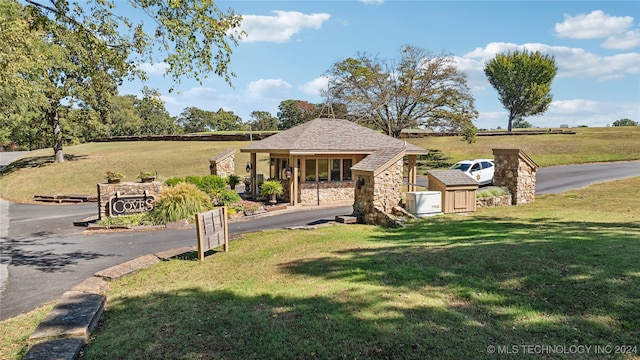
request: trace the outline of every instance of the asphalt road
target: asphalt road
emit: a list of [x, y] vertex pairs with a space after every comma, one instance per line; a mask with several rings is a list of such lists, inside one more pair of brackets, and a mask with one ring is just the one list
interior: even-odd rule
[[[18, 204], [0, 200], [0, 316], [0, 321], [28, 311], [58, 298], [66, 291], [99, 271], [114, 265], [148, 254], [195, 244], [196, 235], [193, 227], [181, 230], [167, 230], [132, 232], [87, 233], [83, 227], [73, 226], [74, 222], [97, 215], [97, 204], [62, 205]], [[538, 169], [536, 194], [557, 193], [599, 182], [640, 175], [640, 161], [611, 163], [563, 166]], [[231, 223], [229, 231], [232, 236], [242, 233], [296, 226], [319, 224], [334, 219], [336, 215], [351, 214], [352, 206], [300, 211], [243, 222]], [[0, 166], [6, 165], [18, 154], [0, 153]]]

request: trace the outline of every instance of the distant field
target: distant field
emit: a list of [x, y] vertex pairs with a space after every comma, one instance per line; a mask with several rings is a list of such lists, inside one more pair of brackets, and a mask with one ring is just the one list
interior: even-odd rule
[[[249, 145], [249, 142], [163, 141], [136, 142], [91, 143], [65, 147], [66, 161], [62, 164], [53, 164], [52, 149], [43, 149], [32, 152], [7, 168], [5, 173], [0, 179], [0, 197], [13, 201], [30, 202], [35, 194], [96, 194], [96, 183], [105, 181], [105, 171], [114, 171], [123, 173], [128, 181], [135, 181], [139, 171], [157, 171], [160, 180], [176, 176], [209, 174], [209, 158], [227, 148], [239, 148]], [[492, 148], [520, 148], [541, 166], [547, 166], [578, 163], [631, 160], [640, 159], [640, 127], [630, 127], [610, 128], [577, 128], [577, 135], [537, 135], [478, 137], [476, 144], [467, 144], [457, 137], [436, 137], [406, 140], [427, 149], [440, 150], [450, 163], [469, 158], [492, 157]], [[248, 154], [236, 152], [236, 174], [246, 176], [245, 167], [250, 158]], [[268, 173], [267, 153], [259, 158], [258, 172]]]

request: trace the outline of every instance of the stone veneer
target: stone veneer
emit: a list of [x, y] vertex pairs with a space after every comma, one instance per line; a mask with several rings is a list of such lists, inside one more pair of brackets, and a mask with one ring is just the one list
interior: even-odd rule
[[509, 193], [509, 195], [496, 196], [492, 197], [477, 198], [476, 203], [477, 207], [481, 207], [486, 208], [491, 207], [508, 206], [512, 205], [512, 197]]
[[235, 173], [235, 149], [225, 149], [224, 151], [213, 157], [209, 159], [210, 165], [210, 174], [219, 176], [225, 178], [230, 175]]
[[300, 201], [301, 205], [323, 205], [344, 202], [354, 202], [354, 193], [355, 181], [349, 180], [347, 181], [322, 181], [317, 183], [315, 182], [302, 182], [299, 187], [300, 195]]
[[494, 163], [495, 168], [493, 182], [494, 186], [502, 186], [507, 188], [512, 196], [512, 205], [518, 205], [525, 204], [534, 202], [535, 196], [536, 172], [537, 174], [538, 165], [519, 149], [493, 149], [493, 153], [495, 158]]
[[147, 190], [147, 194], [157, 197], [163, 190], [163, 183], [155, 181], [155, 182], [146, 183], [136, 182], [123, 182], [114, 184], [106, 183], [97, 183], [98, 203], [98, 214], [99, 220], [109, 215], [109, 202], [112, 197], [119, 196], [143, 196]]
[[376, 176], [373, 172], [353, 174], [357, 177], [354, 204], [354, 214], [360, 222], [368, 224], [390, 225], [390, 220], [388, 214], [392, 213], [394, 207], [400, 205], [402, 200], [403, 178], [403, 161], [402, 158], [381, 171]]

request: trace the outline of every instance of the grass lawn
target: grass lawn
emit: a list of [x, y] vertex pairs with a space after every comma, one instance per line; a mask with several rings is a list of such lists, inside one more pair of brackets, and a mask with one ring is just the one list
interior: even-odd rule
[[[178, 142], [150, 141], [137, 142], [91, 143], [65, 147], [66, 161], [61, 164], [53, 163], [52, 149], [43, 149], [31, 152], [8, 167], [0, 179], [0, 197], [17, 202], [31, 202], [35, 194], [96, 194], [96, 183], [105, 181], [105, 171], [121, 172], [126, 176], [125, 181], [136, 181], [137, 174], [142, 171], [157, 171], [159, 181], [175, 176], [202, 175], [209, 174], [209, 159], [226, 148], [239, 148], [249, 145], [249, 142], [222, 142], [190, 141]], [[543, 135], [479, 137], [475, 144], [467, 144], [456, 137], [436, 137], [407, 140], [426, 149], [440, 150], [451, 164], [463, 159], [492, 157], [492, 148], [520, 148], [541, 166], [607, 161], [640, 160], [640, 127], [610, 127], [606, 128], [576, 128], [577, 135]], [[236, 152], [236, 174], [246, 176], [245, 168], [250, 154]], [[268, 174], [268, 154], [259, 154], [258, 172]]]
[[[275, 231], [252, 234], [231, 242], [230, 253], [216, 253], [201, 263], [190, 259], [170, 260], [110, 284], [108, 307], [82, 358], [87, 359], [141, 358], [150, 359], [303, 359], [312, 358], [403, 359], [588, 358], [639, 359], [640, 346], [640, 206], [640, 178], [632, 178], [562, 194], [539, 197], [533, 205], [487, 209], [468, 215], [450, 215], [430, 218], [399, 230], [360, 225], [327, 226], [314, 231]], [[542, 349], [564, 353], [541, 354]], [[490, 353], [495, 349], [512, 355]]]

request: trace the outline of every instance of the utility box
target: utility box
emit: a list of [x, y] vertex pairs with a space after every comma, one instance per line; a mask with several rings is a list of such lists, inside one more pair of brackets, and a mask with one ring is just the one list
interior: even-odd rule
[[459, 170], [431, 170], [427, 172], [428, 180], [428, 189], [431, 191], [438, 191], [442, 193], [441, 208], [443, 213], [453, 213], [476, 212], [476, 193], [479, 186], [478, 182], [465, 174]]
[[406, 198], [407, 210], [411, 213], [418, 216], [434, 215], [442, 213], [442, 199], [440, 191], [421, 191], [417, 192], [406, 192]]

